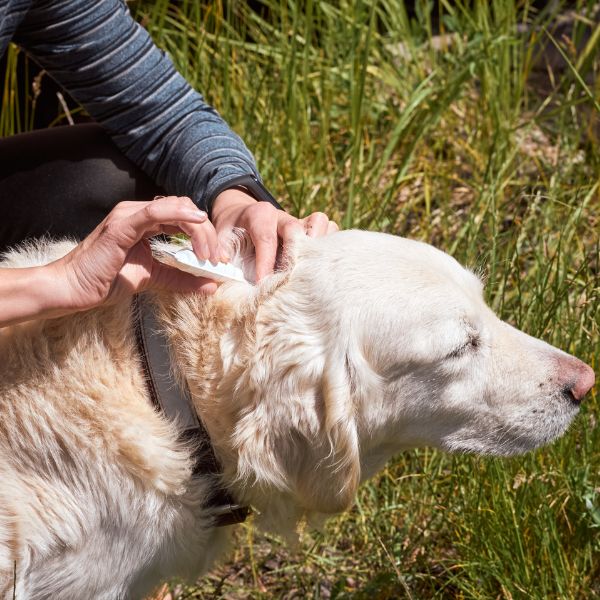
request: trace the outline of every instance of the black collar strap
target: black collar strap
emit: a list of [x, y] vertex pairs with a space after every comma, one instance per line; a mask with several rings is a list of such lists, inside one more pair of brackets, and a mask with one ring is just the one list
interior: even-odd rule
[[[222, 472], [211, 443], [208, 433], [199, 419], [190, 399], [189, 392], [185, 386], [180, 386], [172, 376], [170, 358], [166, 339], [160, 332], [155, 316], [153, 308], [143, 295], [135, 295], [133, 301], [135, 336], [149, 395], [155, 408], [171, 421], [175, 421], [181, 429], [181, 438], [192, 443], [195, 449], [194, 454], [195, 461], [193, 475], [217, 475]], [[214, 518], [216, 526], [224, 526], [244, 522], [249, 512], [249, 508], [236, 504], [226, 489], [220, 486], [208, 500], [207, 507]]]

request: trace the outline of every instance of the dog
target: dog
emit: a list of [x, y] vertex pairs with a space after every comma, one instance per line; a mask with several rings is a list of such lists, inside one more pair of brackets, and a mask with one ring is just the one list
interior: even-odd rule
[[[180, 439], [177, 424], [157, 412], [150, 402], [135, 340], [131, 304], [125, 302], [59, 318], [27, 322], [0, 330], [0, 592], [3, 598], [35, 599], [140, 598], [168, 577], [194, 578], [205, 571], [226, 547], [229, 528], [217, 528], [206, 499], [222, 485], [238, 503], [255, 507], [263, 527], [286, 535], [302, 520], [338, 513], [350, 506], [360, 483], [378, 471], [391, 456], [406, 449], [430, 445], [447, 451], [506, 456], [522, 453], [553, 441], [565, 431], [594, 382], [594, 371], [579, 360], [500, 321], [484, 303], [481, 280], [448, 255], [424, 243], [380, 233], [345, 231], [321, 238], [298, 237], [282, 269], [255, 285], [240, 282], [224, 283], [214, 296], [155, 294], [148, 298], [169, 347], [174, 378], [186, 382], [196, 412], [206, 429], [223, 472], [194, 477], [192, 448]], [[70, 251], [72, 242], [34, 244], [8, 254], [2, 266], [19, 267], [47, 263]]]

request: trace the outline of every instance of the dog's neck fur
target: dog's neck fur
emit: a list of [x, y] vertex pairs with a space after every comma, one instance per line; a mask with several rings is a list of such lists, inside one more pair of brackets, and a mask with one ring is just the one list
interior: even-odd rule
[[240, 481], [238, 469], [239, 454], [233, 443], [234, 428], [247, 408], [247, 394], [240, 394], [240, 389], [246, 385], [251, 385], [249, 381], [249, 362], [255, 351], [257, 308], [263, 298], [269, 295], [288, 279], [289, 273], [283, 272], [272, 276], [267, 283], [256, 287], [248, 284], [233, 283], [222, 286], [216, 295], [211, 297], [183, 295], [159, 294], [155, 297], [159, 320], [164, 328], [172, 354], [175, 376], [188, 385], [194, 406], [209, 434], [217, 457], [223, 468], [223, 483], [234, 495], [237, 501], [251, 503], [260, 510], [266, 507], [257, 506], [258, 499], [250, 494], [248, 488]]
[[[302, 240], [293, 246], [294, 257], [287, 257], [286, 268], [255, 285], [239, 283], [224, 284], [213, 297], [157, 295], [158, 318], [162, 323], [171, 348], [176, 375], [187, 382], [196, 409], [211, 438], [215, 452], [223, 467], [223, 483], [239, 503], [251, 505], [262, 513], [261, 526], [285, 535], [290, 534], [304, 517], [319, 523], [321, 513], [337, 513], [346, 509], [353, 501], [361, 476], [358, 434], [348, 370], [344, 365], [345, 349], [341, 346], [332, 355], [320, 341], [320, 328], [327, 327], [323, 318], [335, 321], [337, 315], [314, 309], [307, 299], [311, 268], [312, 244]], [[289, 344], [290, 339], [296, 340], [292, 348]]]

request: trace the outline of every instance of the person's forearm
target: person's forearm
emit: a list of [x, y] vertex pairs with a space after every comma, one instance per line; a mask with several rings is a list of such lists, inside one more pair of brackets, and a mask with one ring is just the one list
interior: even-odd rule
[[104, 0], [100, 3], [81, 0], [63, 0], [59, 2], [34, 2], [15, 35], [14, 41], [25, 48], [39, 64], [80, 102], [92, 117], [105, 128], [119, 148], [167, 192], [191, 197], [198, 206], [208, 212], [211, 202], [230, 180], [246, 175], [259, 176], [253, 156], [243, 142], [212, 107], [177, 73], [168, 56], [155, 47], [147, 31], [133, 20], [125, 3], [120, 0]]
[[199, 211], [190, 198], [170, 196], [147, 202], [129, 201], [120, 202], [99, 225], [67, 254], [47, 265], [25, 268], [0, 268], [0, 328], [33, 319], [53, 318], [127, 300], [133, 294], [152, 289], [176, 292], [214, 294], [218, 285], [213, 281], [171, 268], [154, 260], [147, 238], [160, 232], [183, 233], [189, 236], [195, 252], [205, 251], [205, 258], [216, 257], [218, 249], [217, 235], [205, 212]]
[[56, 281], [52, 274], [52, 268], [48, 265], [47, 266], [24, 268], [0, 268], [0, 327], [3, 327], [36, 318], [59, 316], [63, 311], [61, 296], [56, 288]]

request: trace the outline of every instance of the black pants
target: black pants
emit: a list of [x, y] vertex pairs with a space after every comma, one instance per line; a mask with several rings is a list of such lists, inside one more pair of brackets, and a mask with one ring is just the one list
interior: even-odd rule
[[27, 239], [46, 235], [55, 238], [68, 236], [80, 239], [89, 234], [119, 201], [126, 200], [150, 200], [157, 195], [163, 195], [164, 191], [123, 155], [99, 126], [94, 124], [82, 124], [37, 131], [0, 139], [0, 252]]

